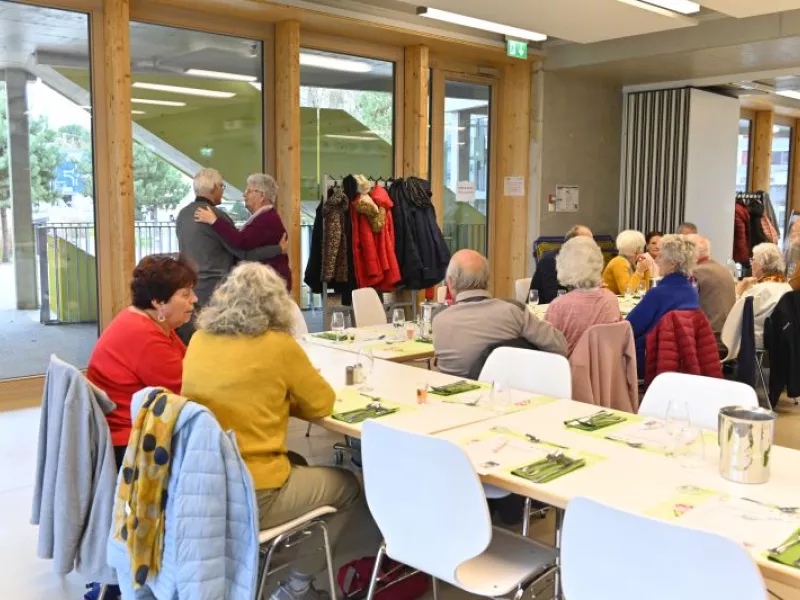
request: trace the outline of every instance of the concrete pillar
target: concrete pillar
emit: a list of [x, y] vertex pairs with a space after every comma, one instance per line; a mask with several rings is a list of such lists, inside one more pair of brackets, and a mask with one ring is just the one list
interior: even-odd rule
[[7, 98], [9, 173], [13, 226], [14, 258], [17, 308], [23, 310], [37, 309], [37, 290], [35, 245], [32, 218], [32, 199], [30, 173], [30, 154], [28, 112], [26, 88], [28, 73], [20, 69], [7, 69], [5, 78]]

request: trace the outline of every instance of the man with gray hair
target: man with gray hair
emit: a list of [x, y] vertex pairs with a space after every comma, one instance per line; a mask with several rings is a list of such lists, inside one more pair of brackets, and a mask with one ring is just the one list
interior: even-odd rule
[[[195, 213], [199, 207], [209, 207], [217, 217], [233, 223], [229, 215], [217, 207], [222, 201], [225, 186], [221, 175], [217, 170], [204, 168], [194, 176], [193, 187], [196, 199], [181, 209], [176, 218], [176, 226], [179, 250], [195, 263], [198, 273], [198, 281], [195, 291], [198, 301], [196, 305], [199, 308], [206, 305], [216, 287], [227, 275], [238, 260], [259, 261], [286, 254], [287, 241], [246, 251], [234, 249], [223, 241], [213, 229], [195, 220]], [[194, 322], [190, 322], [178, 329], [179, 336], [187, 345], [194, 331]]]
[[690, 222], [684, 222], [679, 225], [678, 232], [679, 235], [694, 235], [698, 234], [698, 228], [694, 223]]
[[687, 237], [696, 245], [698, 257], [697, 263], [692, 272], [693, 277], [696, 283], [701, 308], [708, 318], [718, 343], [720, 342], [720, 335], [726, 319], [736, 301], [735, 284], [731, 272], [726, 268], [711, 258], [711, 247], [708, 238], [695, 234]]
[[488, 347], [505, 342], [511, 342], [522, 338], [540, 350], [566, 356], [567, 344], [563, 334], [547, 323], [535, 317], [526, 306], [510, 300], [494, 299], [488, 291], [489, 277], [489, 268], [487, 259], [476, 251], [465, 249], [454, 253], [447, 269], [446, 284], [456, 304], [436, 315], [433, 324], [433, 338], [440, 371], [465, 378], [482, 354]]

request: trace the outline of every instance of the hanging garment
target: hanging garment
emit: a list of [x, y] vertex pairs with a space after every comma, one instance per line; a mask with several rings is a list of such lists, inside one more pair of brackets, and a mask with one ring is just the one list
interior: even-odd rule
[[401, 205], [395, 215], [395, 224], [402, 219], [402, 241], [396, 244], [396, 252], [400, 266], [404, 285], [412, 289], [423, 289], [439, 283], [443, 280], [450, 258], [450, 254], [436, 219], [436, 213], [431, 199], [432, 195], [429, 182], [419, 178], [411, 177], [404, 180], [396, 180], [390, 189], [390, 194], [395, 206]]
[[312, 230], [309, 256], [304, 276], [304, 282], [314, 294], [318, 294], [322, 293], [323, 228], [322, 210], [324, 202], [320, 202], [315, 213], [315, 218]]
[[[775, 210], [768, 192], [763, 192], [764, 211], [764, 215], [769, 222], [768, 228], [775, 233], [775, 240], [773, 243], [779, 244], [778, 234], [777, 233], [780, 229]], [[765, 232], [767, 231], [767, 227], [765, 225]]]
[[375, 186], [370, 193], [372, 199], [384, 216], [384, 225], [380, 232], [376, 234], [376, 247], [380, 264], [383, 274], [383, 280], [374, 286], [379, 291], [392, 291], [401, 279], [401, 274], [396, 255], [395, 244], [394, 222], [392, 212], [393, 202], [385, 189], [380, 186]]
[[322, 206], [323, 224], [322, 265], [322, 279], [327, 282], [347, 283], [348, 279], [348, 261], [347, 256], [348, 250], [347, 239], [345, 233], [345, 221], [348, 201], [344, 194], [343, 189], [339, 186], [334, 186]]
[[750, 256], [750, 229], [749, 224], [750, 218], [748, 209], [741, 201], [737, 201], [735, 209], [734, 232], [733, 260], [745, 266], [749, 266]]

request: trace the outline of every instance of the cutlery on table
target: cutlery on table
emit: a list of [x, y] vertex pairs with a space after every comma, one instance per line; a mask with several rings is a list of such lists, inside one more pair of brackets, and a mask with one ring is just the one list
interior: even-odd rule
[[625, 439], [625, 438], [615, 436], [607, 435], [604, 439], [615, 442], [625, 444], [632, 448], [636, 448], [638, 449], [644, 447], [645, 444], [642, 442], [637, 442]]

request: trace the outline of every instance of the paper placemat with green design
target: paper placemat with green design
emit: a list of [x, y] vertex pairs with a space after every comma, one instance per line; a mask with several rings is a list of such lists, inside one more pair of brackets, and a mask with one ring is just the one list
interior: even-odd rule
[[353, 387], [344, 388], [338, 392], [334, 407], [334, 413], [330, 416], [335, 420], [353, 424], [358, 424], [370, 418], [377, 418], [404, 411], [415, 410], [417, 407], [388, 402], [378, 396], [361, 392]]
[[571, 430], [584, 433], [596, 434], [595, 437], [602, 437], [616, 428], [635, 419], [641, 419], [641, 417], [627, 413], [610, 409], [603, 409], [590, 412], [583, 416], [570, 419], [564, 422], [564, 426]]
[[430, 343], [421, 342], [414, 340], [404, 340], [400, 341], [391, 340], [387, 341], [368, 342], [363, 344], [363, 348], [370, 349], [375, 353], [386, 353], [392, 356], [402, 357], [403, 356], [410, 356], [422, 354], [429, 354], [433, 352], [433, 345]]
[[352, 335], [346, 333], [322, 332], [320, 333], [310, 334], [306, 336], [307, 341], [328, 342], [339, 344], [351, 344], [355, 342]]
[[490, 384], [475, 381], [461, 380], [440, 386], [430, 386], [430, 392], [431, 394], [442, 397], [449, 397], [466, 393], [481, 389], [490, 389]]
[[464, 439], [459, 442], [470, 458], [478, 473], [483, 474], [500, 471], [509, 473], [536, 483], [546, 483], [574, 471], [604, 459], [602, 456], [572, 449], [540, 438], [534, 435], [516, 431], [503, 427], [495, 427]]
[[[441, 402], [452, 404], [457, 404], [492, 411], [498, 414], [505, 415], [556, 402], [556, 398], [533, 394], [520, 390], [507, 390], [501, 393], [507, 394], [504, 399], [492, 399], [491, 384], [480, 382], [465, 382], [469, 385], [464, 387], [464, 391], [460, 391], [448, 396], [441, 397]], [[469, 387], [475, 384], [479, 387]], [[430, 392], [436, 396], [434, 391]]]
[[800, 568], [800, 528], [798, 528], [783, 542], [765, 553], [767, 558], [772, 561], [777, 562], [789, 567]]
[[677, 519], [698, 506], [720, 495], [720, 493], [715, 491], [687, 485], [678, 488], [673, 496], [653, 506], [645, 512], [646, 515], [668, 521]]

